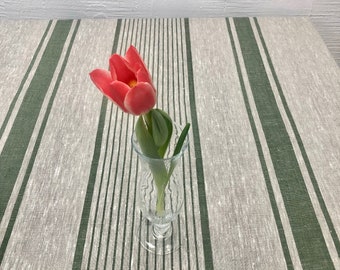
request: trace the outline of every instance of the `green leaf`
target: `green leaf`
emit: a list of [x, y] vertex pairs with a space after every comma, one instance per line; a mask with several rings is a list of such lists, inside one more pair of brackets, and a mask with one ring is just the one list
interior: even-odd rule
[[160, 147], [165, 144], [166, 141], [169, 133], [166, 121], [163, 116], [157, 109], [151, 111], [152, 132], [152, 135], [156, 146]]
[[151, 158], [160, 158], [159, 154], [158, 153], [158, 148], [155, 144], [154, 141], [147, 124], [142, 115], [138, 118], [135, 128], [136, 136], [141, 149], [144, 154], [145, 155]]
[[[174, 156], [180, 153], [180, 152], [182, 148], [187, 135], [190, 128], [190, 124], [188, 122], [182, 131], [175, 148], [173, 155]], [[170, 178], [177, 164], [177, 159], [173, 159], [170, 165], [170, 167], [168, 173], [168, 177]]]
[[163, 145], [159, 148], [158, 152], [161, 157], [165, 157], [164, 156], [167, 150], [168, 146], [170, 142], [173, 131], [173, 126], [172, 121], [168, 114], [165, 112], [159, 109], [154, 109], [157, 110], [161, 115], [162, 113], [163, 118], [164, 118], [167, 125], [168, 131], [168, 135], [167, 139]]
[[190, 123], [187, 123], [183, 130], [182, 131], [175, 148], [173, 156], [174, 154], [174, 156], [178, 154], [179, 154], [182, 148], [182, 147], [187, 135], [190, 128]]

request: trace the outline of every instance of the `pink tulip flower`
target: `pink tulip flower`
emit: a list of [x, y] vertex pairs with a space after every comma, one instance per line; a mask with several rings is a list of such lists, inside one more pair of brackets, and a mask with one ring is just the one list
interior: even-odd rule
[[115, 53], [109, 59], [110, 71], [102, 69], [95, 69], [90, 73], [90, 77], [99, 90], [106, 96], [116, 104], [125, 112], [135, 115], [139, 115], [144, 114], [151, 110], [155, 105], [156, 101], [156, 91], [152, 83], [150, 75], [143, 61], [135, 47], [130, 46], [126, 53], [125, 58]]

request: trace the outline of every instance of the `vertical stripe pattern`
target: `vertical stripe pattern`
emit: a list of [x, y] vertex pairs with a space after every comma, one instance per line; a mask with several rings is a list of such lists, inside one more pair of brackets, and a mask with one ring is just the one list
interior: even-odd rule
[[[135, 118], [122, 112], [110, 102], [102, 108], [102, 119], [97, 134], [101, 139], [96, 142], [97, 149], [102, 149], [93, 159], [92, 171], [84, 207], [82, 222], [78, 238], [78, 247], [73, 265], [75, 269], [101, 269], [106, 268], [129, 269], [156, 269], [160, 267], [177, 269], [186, 268], [199, 269], [207, 261], [208, 265], [212, 265], [212, 260], [207, 213], [203, 211], [206, 207], [204, 199], [204, 183], [200, 183], [195, 179], [202, 180], [202, 158], [194, 161], [200, 151], [198, 137], [193, 142], [190, 134], [191, 142], [188, 153], [184, 158], [184, 165], [183, 178], [185, 190], [184, 206], [178, 223], [181, 233], [180, 237], [183, 248], [177, 252], [163, 257], [155, 256], [145, 251], [139, 244], [136, 234], [141, 222], [139, 207], [136, 203], [138, 174], [139, 176], [137, 155], [132, 151], [130, 138], [134, 128]], [[122, 20], [119, 29], [117, 28], [115, 36], [113, 52], [124, 54], [130, 44], [134, 44], [138, 49], [150, 70], [157, 90], [158, 100], [157, 106], [167, 111], [173, 120], [181, 125], [190, 122], [198, 133], [197, 122], [193, 121], [192, 115], [196, 114], [194, 107], [188, 105], [194, 102], [194, 90], [192, 80], [192, 68], [190, 72], [190, 47], [188, 26], [183, 19], [156, 19], [150, 20], [140, 19], [138, 20]], [[82, 232], [87, 232], [86, 239]], [[88, 216], [84, 217], [85, 210]]]
[[293, 118], [288, 106], [284, 95], [282, 91], [282, 88], [279, 82], [272, 62], [269, 56], [269, 54], [257, 19], [255, 17], [255, 22], [257, 30], [260, 36], [262, 45], [265, 51], [267, 58], [267, 60], [273, 73], [273, 75], [275, 82], [280, 94], [280, 97], [285, 108], [286, 113], [294, 132], [294, 134], [299, 146], [310, 177], [312, 181], [315, 192], [317, 195], [319, 203], [322, 209], [323, 215], [324, 215], [330, 232], [337, 251], [339, 258], [340, 256], [340, 241], [335, 229], [329, 213], [325, 204], [325, 202], [321, 192], [307, 154], [304, 145]]
[[209, 228], [209, 221], [205, 191], [203, 164], [201, 153], [200, 139], [199, 132], [199, 126], [197, 120], [197, 116], [195, 98], [194, 83], [192, 63], [192, 58], [190, 48], [191, 47], [190, 36], [189, 20], [187, 19], [185, 20], [186, 32], [186, 42], [188, 50], [187, 62], [188, 66], [189, 78], [190, 102], [192, 117], [193, 125], [193, 136], [195, 147], [196, 161], [197, 173], [200, 204], [201, 222], [202, 229], [203, 235], [203, 241], [205, 256], [205, 267], [208, 269], [213, 269], [213, 261]]
[[238, 73], [244, 101], [246, 107], [249, 120], [252, 130], [256, 144], [258, 153], [266, 184], [268, 190], [268, 194], [270, 198], [272, 210], [275, 217], [278, 231], [280, 236], [280, 240], [286, 261], [287, 269], [294, 269], [289, 251], [287, 244], [286, 238], [284, 233], [282, 223], [274, 194], [273, 188], [271, 184], [267, 166], [264, 157], [263, 151], [259, 137], [249, 103], [249, 100], [246, 92], [244, 79], [241, 71], [239, 57], [236, 51], [234, 38], [232, 34], [229, 19], [226, 19], [228, 30], [230, 37]]
[[[259, 117], [269, 150], [282, 196], [284, 201], [290, 224], [303, 269], [334, 269], [334, 265], [332, 261], [322, 232], [312, 204], [290, 139], [278, 108], [276, 102], [269, 80], [262, 61], [249, 19], [239, 18], [234, 20], [237, 33], [248, 78]], [[289, 254], [285, 252], [286, 256], [287, 267], [291, 267]], [[282, 234], [281, 240], [284, 250], [286, 250], [285, 242], [285, 238]], [[280, 221], [278, 218], [278, 229], [280, 230]], [[276, 207], [274, 203], [272, 205], [274, 212]]]
[[[0, 177], [1, 181], [0, 184], [6, 192], [1, 196], [0, 209], [0, 217], [2, 218], [9, 197], [11, 193], [23, 159], [37, 118], [43, 101], [47, 91], [48, 87], [58, 63], [59, 58], [71, 25], [71, 21], [67, 21], [63, 22], [59, 22], [56, 26], [49, 42], [43, 56], [42, 61], [38, 67], [34, 77], [26, 94], [15, 121], [11, 129], [10, 133], [0, 156], [0, 162], [1, 166]], [[16, 148], [12, 146], [16, 144]]]
[[[38, 117], [42, 105], [54, 73], [57, 67], [63, 48], [71, 27], [73, 21], [59, 21], [56, 25], [35, 74], [27, 91], [5, 144], [0, 156], [0, 184], [2, 188], [0, 207], [0, 211], [1, 218], [3, 217], [6, 207], [20, 169]], [[0, 262], [2, 261], [22, 199], [30, 174], [44, 129], [58, 86], [63, 73], [72, 44], [74, 38], [77, 31], [78, 24], [71, 38], [67, 52], [64, 59], [54, 88], [49, 98], [48, 104], [31, 156], [20, 188], [12, 212], [0, 249]]]
[[[0, 21], [0, 78], [2, 83], [0, 91], [0, 269], [261, 269], [265, 270], [280, 269], [340, 269], [340, 211], [338, 199], [340, 192], [340, 142], [339, 105], [340, 73], [308, 18], [152, 18], [97, 20]], [[178, 239], [183, 247], [173, 253], [158, 257], [148, 252], [140, 245], [138, 238], [143, 217], [137, 199], [141, 164], [132, 148], [131, 140], [137, 117], [125, 113], [98, 91], [87, 74], [96, 68], [108, 68], [108, 59], [112, 53], [124, 54], [131, 44], [137, 48], [150, 71], [157, 93], [157, 107], [166, 111], [175, 122], [181, 125], [191, 123], [188, 148], [183, 158], [180, 170], [184, 191], [183, 206], [175, 225], [180, 232]]]

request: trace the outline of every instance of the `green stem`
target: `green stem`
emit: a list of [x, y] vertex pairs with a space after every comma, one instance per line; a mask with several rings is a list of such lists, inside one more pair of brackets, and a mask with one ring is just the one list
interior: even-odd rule
[[157, 163], [150, 163], [149, 166], [153, 176], [153, 178], [155, 182], [157, 192], [157, 196], [156, 209], [157, 216], [162, 216], [164, 215], [165, 207], [165, 190], [168, 184], [170, 177], [168, 174], [166, 167], [163, 161], [159, 160], [158, 159]]
[[157, 188], [157, 195], [156, 212], [157, 216], [163, 216], [165, 211], [165, 201], [164, 194], [165, 194], [164, 190], [158, 190]]
[[[147, 160], [155, 182], [157, 192], [156, 213], [159, 216], [163, 216], [165, 211], [165, 190], [172, 174], [177, 164], [177, 158], [172, 159], [168, 170], [163, 158], [167, 149], [172, 135], [173, 125], [169, 116], [163, 111], [158, 109], [154, 109], [140, 116], [137, 121], [135, 130], [137, 139], [143, 154], [151, 160]], [[191, 124], [187, 124], [181, 133], [174, 150], [173, 157], [180, 153], [188, 133]]]

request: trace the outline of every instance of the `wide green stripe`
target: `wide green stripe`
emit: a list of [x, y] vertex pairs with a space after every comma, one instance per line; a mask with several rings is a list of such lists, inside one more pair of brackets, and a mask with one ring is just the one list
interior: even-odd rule
[[[40, 128], [38, 134], [25, 174], [22, 184], [20, 188], [18, 196], [16, 200], [6, 232], [2, 243], [0, 249], [0, 263], [1, 263], [9, 240], [11, 235], [12, 231], [24, 194], [27, 185], [40, 145], [45, 129], [53, 104], [58, 89], [65, 70], [66, 66], [72, 47], [77, 31], [79, 27], [80, 21], [78, 21], [73, 33], [64, 59], [62, 64], [61, 69], [57, 77], [56, 83], [53, 89], [52, 94], [49, 100], [45, 114]], [[61, 49], [59, 55], [52, 54], [53, 57], [55, 55], [57, 63], [61, 55], [61, 52], [67, 37], [73, 21], [61, 21], [57, 23], [56, 28], [52, 34], [49, 44], [47, 46], [44, 55], [47, 59], [42, 59], [39, 65], [46, 65], [39, 68], [46, 69], [51, 63], [50, 55], [51, 51], [47, 51], [53, 49]], [[58, 36], [59, 37], [60, 47], [52, 46], [50, 42], [56, 42]], [[36, 73], [37, 77], [40, 73]], [[41, 91], [45, 89], [39, 89]]]
[[267, 76], [250, 22], [248, 18], [235, 18], [235, 24], [237, 33], [240, 43], [240, 45], [255, 103], [260, 119], [271, 157], [282, 195], [301, 262], [304, 269], [335, 269], [328, 250], [309, 195], [291, 142], [283, 121]]
[[10, 105], [6, 115], [0, 129], [0, 138], [1, 138], [9, 120], [9, 119], [13, 112], [13, 110], [18, 99], [23, 89], [24, 84], [25, 84], [30, 73], [36, 61], [38, 55], [40, 51], [48, 33], [50, 29], [52, 24], [52, 19], [48, 24], [42, 37], [39, 43], [30, 63], [25, 74], [13, 99]]
[[234, 57], [237, 71], [239, 78], [240, 84], [245, 105], [248, 117], [253, 134], [256, 145], [257, 151], [264, 177], [272, 209], [279, 235], [281, 244], [283, 251], [287, 267], [290, 270], [294, 269], [293, 267], [292, 260], [290, 255], [289, 250], [282, 223], [274, 193], [264, 156], [263, 150], [259, 136], [256, 126], [255, 121], [252, 114], [248, 96], [246, 91], [245, 84], [240, 65], [239, 58], [236, 50], [234, 38], [231, 29], [230, 23], [228, 17], [226, 20]]
[[201, 151], [199, 129], [197, 113], [195, 97], [194, 80], [192, 61], [191, 46], [190, 34], [189, 19], [185, 18], [185, 30], [187, 57], [188, 80], [189, 86], [189, 91], [190, 105], [192, 124], [193, 136], [196, 160], [197, 181], [199, 197], [200, 212], [201, 218], [201, 226], [203, 242], [204, 255], [205, 265], [205, 269], [214, 269], [212, 251], [210, 234], [209, 223], [209, 218], [207, 206], [203, 165], [203, 161]]
[[270, 67], [276, 85], [286, 113], [293, 130], [295, 137], [297, 141], [309, 174], [312, 183], [320, 205], [321, 209], [323, 213], [335, 246], [339, 257], [340, 257], [340, 241], [329, 213], [324, 200], [309, 159], [302, 140], [296, 125], [289, 108], [285, 97], [280, 84], [272, 62], [260, 28], [257, 18], [255, 18], [255, 24], [261, 40], [261, 43], [264, 49], [268, 63]]
[[58, 63], [67, 37], [73, 21], [68, 20], [66, 21], [58, 21], [55, 27], [32, 80], [23, 99], [22, 104], [18, 112], [8, 136], [0, 156], [0, 184], [2, 191], [0, 198], [0, 219], [2, 220], [3, 215], [17, 178], [29, 143], [46, 94]]
[[[73, 269], [81, 269], [83, 257], [84, 248], [86, 237], [91, 207], [94, 188], [95, 184], [101, 150], [101, 146], [103, 138], [103, 132], [105, 124], [105, 118], [107, 106], [107, 98], [103, 97], [101, 106], [99, 122], [98, 121], [97, 131], [94, 150], [92, 160], [89, 178], [87, 189], [85, 197], [81, 220], [80, 224], [76, 247], [73, 264]], [[118, 40], [120, 32], [121, 23], [121, 19], [118, 19], [116, 27], [112, 52], [114, 52], [117, 50]]]

